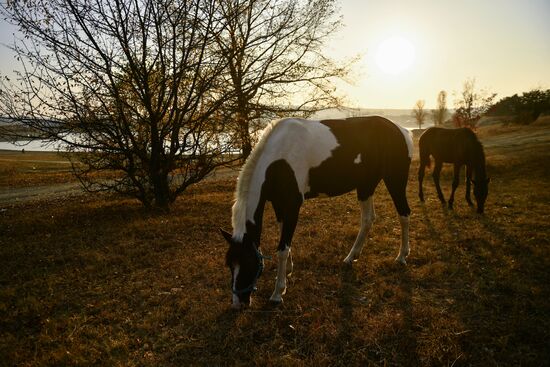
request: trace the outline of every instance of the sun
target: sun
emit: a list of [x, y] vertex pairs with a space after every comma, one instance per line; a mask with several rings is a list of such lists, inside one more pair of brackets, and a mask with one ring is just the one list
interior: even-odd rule
[[415, 59], [415, 50], [413, 44], [408, 40], [402, 37], [396, 36], [382, 41], [379, 46], [376, 53], [376, 62], [379, 68], [386, 74], [396, 75], [408, 69], [413, 63]]

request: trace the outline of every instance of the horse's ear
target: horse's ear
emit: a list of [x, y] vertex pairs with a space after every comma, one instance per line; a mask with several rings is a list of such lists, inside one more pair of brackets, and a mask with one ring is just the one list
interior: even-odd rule
[[222, 235], [229, 244], [232, 244], [233, 242], [232, 235], [226, 231], [220, 228], [220, 231]]

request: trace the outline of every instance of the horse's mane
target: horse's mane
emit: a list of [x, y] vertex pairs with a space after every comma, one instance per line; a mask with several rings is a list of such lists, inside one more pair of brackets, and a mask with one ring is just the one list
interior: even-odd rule
[[235, 239], [242, 240], [246, 227], [246, 219], [247, 199], [250, 188], [251, 180], [258, 162], [263, 152], [270, 135], [281, 120], [274, 120], [265, 127], [259, 140], [255, 147], [247, 159], [240, 172], [237, 181], [234, 199], [234, 203], [232, 207], [232, 217], [233, 235]]
[[468, 128], [466, 131], [470, 137], [472, 143], [475, 150], [476, 150], [480, 157], [484, 166], [485, 163], [485, 156], [484, 152], [483, 145], [477, 136], [472, 130]]
[[478, 158], [477, 162], [475, 162], [474, 169], [476, 175], [481, 174], [483, 178], [486, 174], [485, 170], [486, 160], [483, 145], [479, 139], [475, 132], [468, 128], [465, 128], [464, 130], [468, 136], [471, 143], [471, 147], [474, 151], [474, 156]]

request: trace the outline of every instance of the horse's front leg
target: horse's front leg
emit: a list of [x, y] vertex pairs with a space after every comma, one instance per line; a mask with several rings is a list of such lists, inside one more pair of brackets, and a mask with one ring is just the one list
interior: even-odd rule
[[467, 202], [469, 206], [473, 206], [473, 202], [472, 202], [470, 194], [471, 188], [472, 170], [471, 166], [467, 165], [466, 168], [466, 195], [465, 197]]
[[442, 162], [436, 160], [432, 176], [433, 176], [434, 183], [435, 185], [439, 200], [443, 203], [441, 204], [446, 204], [442, 191], [440, 187], [440, 175], [442, 168]]
[[279, 303], [283, 301], [282, 297], [286, 292], [286, 288], [287, 270], [288, 260], [290, 260], [290, 273], [292, 272], [293, 266], [290, 245], [291, 247], [291, 242], [297, 222], [299, 208], [294, 211], [296, 212], [286, 216], [283, 220], [281, 228], [281, 235], [278, 250], [278, 255], [277, 274], [274, 291], [270, 298], [271, 302]]
[[421, 162], [419, 167], [418, 174], [418, 179], [419, 191], [418, 193], [420, 201], [422, 202], [424, 201], [423, 186], [423, 181], [425, 173], [425, 170], [426, 164], [425, 164]]
[[274, 291], [270, 298], [270, 301], [278, 303], [282, 302], [282, 297], [286, 292], [287, 263], [287, 261], [290, 255], [290, 247], [286, 246], [283, 250], [279, 250], [277, 258], [278, 259], [277, 270], [277, 274]]
[[452, 190], [448, 203], [448, 207], [449, 209], [453, 209], [453, 207], [455, 192], [459, 184], [459, 180], [460, 172], [461, 165], [459, 163], [455, 163], [454, 166], [454, 173], [452, 185]]

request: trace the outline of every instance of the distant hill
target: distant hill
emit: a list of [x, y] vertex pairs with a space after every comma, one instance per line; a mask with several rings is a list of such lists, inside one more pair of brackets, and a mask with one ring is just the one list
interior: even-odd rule
[[0, 117], [0, 127], [5, 126], [3, 127], [12, 126], [18, 126], [22, 125], [21, 123], [14, 120], [10, 118], [4, 117]]

